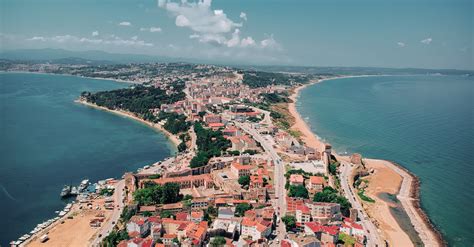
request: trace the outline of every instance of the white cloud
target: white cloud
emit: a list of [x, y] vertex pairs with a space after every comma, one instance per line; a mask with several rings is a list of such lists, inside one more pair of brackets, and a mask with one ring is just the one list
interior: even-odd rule
[[99, 32], [97, 31], [93, 31], [92, 33], [92, 37], [93, 35], [94, 37], [99, 35]]
[[241, 46], [244, 47], [255, 46], [256, 44], [252, 37], [246, 37], [248, 38], [243, 38], [241, 42]]
[[424, 39], [420, 41], [422, 43], [428, 45], [432, 42], [432, 38], [430, 37], [425, 39]]
[[246, 13], [242, 12], [240, 14], [240, 18], [246, 21], [247, 21], [247, 17]]
[[29, 41], [45, 41], [46, 39], [45, 37], [39, 36], [35, 36], [26, 40]]
[[407, 45], [403, 42], [397, 42], [397, 45], [400, 47], [404, 47]]
[[79, 37], [72, 35], [67, 34], [65, 35], [60, 35], [49, 37], [40, 37], [36, 36], [25, 40], [29, 41], [58, 43], [63, 44], [81, 44], [104, 45], [122, 46], [145, 47], [151, 47], [154, 45], [151, 43], [149, 43], [142, 40], [139, 40], [137, 36], [134, 36], [129, 39], [124, 39], [114, 35], [110, 35], [107, 39], [104, 39]]
[[120, 22], [118, 25], [121, 26], [132, 26], [131, 22], [125, 21]]
[[159, 27], [152, 27], [146, 28], [142, 27], [141, 29], [140, 27], [140, 31], [147, 31], [152, 33], [156, 32], [160, 32], [163, 30]]
[[274, 38], [272, 33], [268, 38], [261, 41], [260, 44], [262, 48], [267, 48], [272, 49], [281, 50], [281, 46]]
[[[199, 0], [196, 2], [189, 2], [186, 0], [181, 0], [181, 2], [175, 2], [171, 0], [158, 0], [158, 6], [168, 11], [171, 15], [175, 17], [175, 24], [179, 27], [186, 27], [193, 31], [189, 38], [198, 40], [199, 42], [204, 43], [231, 48], [244, 48], [251, 47], [267, 49], [280, 49], [281, 47], [272, 37], [261, 41], [257, 44], [253, 38], [249, 36], [245, 38], [241, 39], [241, 33], [240, 28], [244, 24], [236, 22], [228, 18], [223, 9], [212, 10], [211, 6], [212, 0]], [[247, 17], [246, 13], [240, 12], [240, 19], [246, 21]]]

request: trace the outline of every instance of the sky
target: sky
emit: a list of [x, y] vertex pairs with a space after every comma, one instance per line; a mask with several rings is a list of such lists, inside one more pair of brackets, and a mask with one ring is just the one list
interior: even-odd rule
[[134, 0], [0, 0], [0, 50], [54, 48], [83, 51], [88, 50], [99, 50], [115, 53], [143, 54], [169, 57], [203, 59], [221, 63], [267, 65], [337, 66], [442, 68], [473, 69], [473, 23], [474, 9], [472, 0], [279, 0], [204, 0], [200, 1]]

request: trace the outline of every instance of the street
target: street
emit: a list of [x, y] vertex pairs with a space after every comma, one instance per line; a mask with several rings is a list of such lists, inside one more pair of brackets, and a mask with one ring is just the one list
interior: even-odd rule
[[106, 221], [97, 234], [97, 237], [92, 241], [91, 246], [99, 246], [101, 242], [112, 230], [119, 219], [124, 207], [124, 197], [125, 179], [124, 181], [123, 179], [118, 181], [115, 187], [114, 194], [114, 209], [112, 214], [110, 218]]
[[349, 185], [349, 177], [353, 169], [352, 165], [348, 163], [342, 162], [341, 165], [341, 171], [340, 176], [341, 182], [341, 186], [343, 189], [345, 196], [351, 204], [353, 208], [357, 209], [358, 215], [361, 220], [360, 222], [366, 231], [367, 239], [367, 246], [384, 246], [384, 245], [379, 236], [378, 230], [375, 226], [370, 220], [367, 216], [362, 206], [358, 200], [354, 199], [356, 196], [354, 192]]
[[[256, 141], [260, 143], [262, 147], [268, 154], [270, 158], [274, 163], [274, 183], [276, 200], [275, 204], [275, 208], [279, 219], [286, 214], [286, 195], [285, 182], [286, 180], [284, 176], [285, 170], [284, 164], [273, 147], [254, 129], [247, 124], [243, 123], [234, 122], [236, 126], [240, 128], [246, 132], [253, 137]], [[281, 241], [281, 240], [285, 238], [286, 233], [286, 229], [283, 222], [281, 220], [277, 226], [277, 239]]]

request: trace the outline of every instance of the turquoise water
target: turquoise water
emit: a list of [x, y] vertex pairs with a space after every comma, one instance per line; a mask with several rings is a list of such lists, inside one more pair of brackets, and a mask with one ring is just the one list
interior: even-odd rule
[[300, 92], [297, 109], [319, 136], [332, 144], [338, 153], [349, 152], [358, 152], [368, 157], [392, 160], [406, 167], [421, 178], [421, 200], [422, 206], [447, 240], [450, 246], [471, 246], [474, 242], [473, 228], [474, 184], [473, 148], [474, 144], [474, 84], [472, 78], [457, 76], [389, 76], [385, 77], [372, 77], [337, 79], [310, 86]]
[[130, 171], [165, 158], [176, 151], [163, 134], [155, 131], [138, 122], [117, 115], [94, 109], [72, 102], [83, 91], [93, 91], [108, 90], [127, 87], [127, 84], [109, 81], [88, 79], [67, 76], [27, 74], [0, 73], [0, 215], [2, 220], [0, 224], [0, 246], [6, 246], [11, 241], [32, 230], [39, 223], [56, 215], [54, 211], [64, 208], [66, 202], [60, 200], [59, 194], [63, 185], [67, 183], [77, 184], [86, 177], [94, 181], [111, 177], [121, 177], [125, 171]]

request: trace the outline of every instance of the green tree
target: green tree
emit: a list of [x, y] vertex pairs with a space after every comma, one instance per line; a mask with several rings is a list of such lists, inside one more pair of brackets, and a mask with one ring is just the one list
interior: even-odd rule
[[226, 242], [225, 238], [221, 236], [216, 236], [216, 238], [215, 236], [211, 242], [210, 241], [210, 246], [215, 247], [225, 246]]
[[327, 186], [320, 192], [316, 193], [313, 199], [314, 201], [319, 202], [331, 202], [340, 204], [341, 208], [341, 212], [344, 216], [348, 217], [350, 214], [351, 203], [344, 197], [339, 195], [337, 191], [333, 188], [329, 186]]
[[175, 183], [167, 183], [163, 186], [163, 190], [161, 200], [160, 200], [162, 204], [174, 203], [179, 201], [180, 199], [180, 194], [179, 196], [180, 189], [179, 184]]
[[129, 238], [128, 233], [124, 230], [116, 231], [118, 230], [112, 230], [109, 235], [104, 238], [101, 244], [101, 246], [106, 247], [111, 247], [116, 246], [123, 240], [128, 240]]
[[241, 203], [237, 205], [235, 211], [235, 216], [240, 217], [244, 216], [245, 212], [253, 208], [252, 207], [250, 204], [246, 203]]
[[308, 190], [302, 185], [290, 185], [289, 188], [288, 196], [298, 198], [305, 198], [305, 199], [309, 198]]
[[182, 152], [186, 150], [187, 148], [187, 146], [185, 142], [183, 141], [177, 146], [178, 152]]
[[286, 215], [280, 219], [284, 222], [287, 231], [294, 230], [292, 229], [296, 228], [296, 218], [294, 216], [290, 215]]
[[243, 176], [239, 177], [238, 182], [241, 186], [248, 186], [250, 183], [250, 176], [246, 175], [247, 176]]

